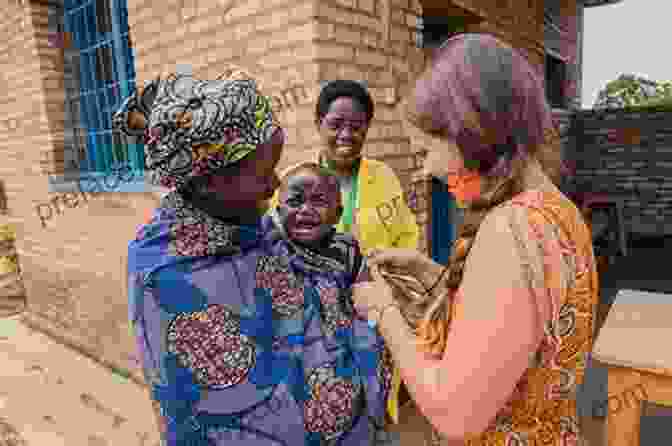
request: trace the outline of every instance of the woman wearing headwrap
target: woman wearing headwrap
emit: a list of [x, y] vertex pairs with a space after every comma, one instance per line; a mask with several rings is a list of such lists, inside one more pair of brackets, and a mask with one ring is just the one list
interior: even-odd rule
[[[355, 286], [353, 293], [356, 308], [376, 321], [418, 409], [432, 424], [434, 444], [472, 446], [566, 446], [583, 444], [576, 407], [576, 392], [583, 379], [587, 355], [592, 350], [594, 314], [599, 292], [591, 235], [578, 209], [555, 185], [563, 166], [558, 135], [554, 128], [541, 80], [524, 56], [495, 37], [482, 34], [466, 34], [449, 39], [436, 54], [434, 63], [419, 79], [407, 103], [407, 119], [421, 131], [436, 138], [425, 161], [425, 172], [445, 181], [458, 200], [466, 204], [466, 215], [448, 266], [444, 268], [422, 254], [409, 250], [389, 250], [372, 254], [369, 263], [375, 279], [377, 270], [404, 271], [425, 284], [400, 303], [384, 273], [381, 280]], [[413, 411], [400, 414], [406, 425]]]
[[[156, 406], [165, 446], [282, 445], [369, 445], [384, 419], [385, 387], [377, 384], [389, 373], [387, 363], [381, 360], [382, 340], [362, 319], [355, 319], [351, 305], [332, 306], [327, 316], [320, 304], [334, 294], [332, 288], [310, 284], [285, 254], [274, 247], [270, 219], [261, 219], [260, 204], [269, 198], [279, 183], [274, 170], [282, 152], [283, 132], [273, 117], [269, 99], [259, 93], [254, 81], [241, 72], [210, 82], [183, 75], [174, 75], [151, 82], [141, 93], [128, 98], [115, 117], [115, 126], [130, 135], [144, 135], [146, 163], [154, 182], [170, 190], [149, 222], [139, 228], [136, 239], [129, 243], [128, 266], [129, 309], [146, 378]], [[349, 323], [337, 330], [329, 330], [326, 318], [335, 316]], [[338, 277], [348, 288], [354, 279], [345, 271]]]

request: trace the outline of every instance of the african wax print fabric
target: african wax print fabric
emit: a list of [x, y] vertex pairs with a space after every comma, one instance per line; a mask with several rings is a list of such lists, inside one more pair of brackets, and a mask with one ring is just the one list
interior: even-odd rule
[[[148, 83], [141, 92], [136, 90], [122, 105], [113, 117], [114, 127], [131, 136], [143, 136], [146, 163], [152, 183], [172, 189], [179, 189], [195, 177], [211, 174], [235, 163], [252, 153], [258, 145], [267, 142], [280, 127], [272, 112], [270, 99], [260, 93], [254, 80], [241, 77], [230, 77], [213, 80], [199, 80], [189, 75], [173, 74], [163, 79], [157, 79]], [[142, 130], [130, 127], [130, 115], [134, 112], [141, 113], [147, 123]]]
[[[172, 189], [129, 244], [128, 259], [129, 316], [133, 326], [145, 378], [159, 407], [163, 446], [294, 445], [326, 446], [371, 444], [384, 418], [384, 403], [389, 385], [389, 355], [385, 355], [381, 337], [362, 320], [356, 319], [348, 294], [356, 270], [347, 261], [357, 258], [357, 247], [334, 236], [322, 254], [291, 248], [284, 237], [277, 237], [277, 228], [269, 216], [247, 225], [230, 223], [213, 216], [187, 200], [189, 179], [215, 172], [238, 161], [268, 140], [277, 128], [266, 102], [250, 80], [196, 81], [184, 76], [172, 76], [164, 83], [158, 81], [139, 96], [129, 100], [117, 116], [117, 126], [122, 127], [133, 109], [151, 117], [147, 129], [160, 128], [159, 136], [149, 133], [146, 142], [147, 165], [161, 184]], [[195, 155], [200, 143], [215, 151], [200, 157]], [[185, 109], [191, 111], [191, 118], [185, 117]]]
[[252, 226], [231, 226], [220, 222], [217, 231], [228, 234], [229, 245], [219, 251], [226, 254], [195, 256], [181, 255], [190, 238], [179, 230], [185, 217], [195, 210], [175, 207], [176, 203], [186, 204], [172, 193], [167, 196], [149, 224], [140, 228], [137, 238], [129, 244], [129, 309], [147, 382], [161, 408], [163, 440], [166, 446], [271, 445], [367, 445], [384, 423], [385, 403], [391, 379], [391, 360], [377, 332], [355, 316], [348, 289], [354, 279], [349, 259], [358, 255], [353, 239], [334, 236], [327, 250], [342, 267], [338, 269], [325, 268], [320, 253], [307, 257], [277, 236], [269, 216]]

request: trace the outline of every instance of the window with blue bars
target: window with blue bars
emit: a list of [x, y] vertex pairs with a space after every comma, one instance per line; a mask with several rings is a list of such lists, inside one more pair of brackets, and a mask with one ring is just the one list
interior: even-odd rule
[[129, 166], [136, 172], [145, 171], [141, 144], [112, 129], [112, 115], [122, 102], [135, 88], [134, 56], [129, 35], [128, 16], [126, 0], [64, 0], [63, 5], [62, 30], [68, 33], [71, 44], [65, 51], [66, 121], [66, 147], [74, 152], [66, 155], [66, 170], [72, 173], [83, 174], [103, 175], [121, 166]]

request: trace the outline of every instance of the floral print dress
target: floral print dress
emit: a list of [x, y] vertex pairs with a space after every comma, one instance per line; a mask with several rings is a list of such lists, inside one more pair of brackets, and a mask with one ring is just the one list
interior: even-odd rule
[[[369, 445], [384, 422], [385, 404], [391, 380], [391, 363], [380, 336], [362, 320], [355, 318], [348, 292], [354, 276], [347, 262], [359, 249], [352, 239], [332, 237], [332, 258], [295, 251], [284, 239], [272, 236], [274, 224], [268, 217], [253, 226], [229, 226], [192, 207], [175, 192], [167, 196], [149, 224], [142, 226], [129, 247], [129, 282], [130, 312], [147, 381], [161, 413], [163, 446], [280, 445]], [[218, 255], [189, 255], [189, 248], [216, 236], [220, 249]]]
[[[520, 243], [528, 247], [523, 251], [536, 253], [537, 259], [528, 258], [527, 266], [531, 288], [538, 304], [549, 304], [550, 314], [544, 328], [545, 335], [541, 345], [508, 401], [486, 432], [468, 440], [465, 446], [578, 446], [583, 444], [576, 407], [576, 391], [583, 381], [587, 358], [592, 348], [594, 318], [599, 290], [591, 235], [578, 210], [568, 199], [559, 194], [532, 191], [522, 193], [503, 205], [512, 207], [514, 232], [520, 235]], [[532, 228], [530, 233], [522, 233], [516, 227], [521, 227], [525, 218]]]
[[[509, 213], [513, 233], [517, 236], [522, 252], [528, 254], [525, 264], [532, 294], [543, 321], [543, 340], [508, 398], [484, 432], [477, 433], [464, 439], [464, 446], [585, 446], [576, 409], [576, 391], [583, 381], [588, 353], [592, 350], [594, 318], [599, 289], [590, 233], [578, 210], [568, 199], [558, 193], [527, 191], [500, 205]], [[421, 401], [402, 408], [398, 430], [401, 434], [403, 444], [414, 444], [428, 446], [451, 445], [420, 411], [419, 406], [431, 407], [431, 401]], [[453, 401], [445, 403], [459, 411], [468, 406], [471, 413], [490, 409], [491, 401]], [[505, 343], [507, 337], [501, 337], [492, 342]], [[498, 384], [495, 380], [490, 390], [496, 393]], [[423, 398], [433, 398], [435, 394], [427, 394]], [[490, 323], [487, 319], [479, 323]]]

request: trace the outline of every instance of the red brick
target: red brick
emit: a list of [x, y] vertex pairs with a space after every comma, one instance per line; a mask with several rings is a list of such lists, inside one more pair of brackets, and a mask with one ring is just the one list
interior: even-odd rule
[[356, 6], [356, 0], [334, 0], [339, 6], [349, 8], [355, 8]]
[[362, 10], [368, 13], [373, 15], [375, 11], [375, 0], [357, 0], [357, 5], [358, 9]]
[[226, 21], [235, 21], [244, 18], [252, 16], [264, 10], [263, 1], [261, 0], [246, 0], [244, 1], [236, 1], [234, 7], [227, 12], [226, 17]]
[[355, 54], [354, 50], [349, 46], [325, 43], [318, 43], [316, 50], [316, 53], [318, 60], [345, 60], [349, 61], [352, 60]]
[[378, 52], [362, 49], [357, 49], [356, 52], [356, 59], [359, 64], [371, 65], [378, 67], [382, 67], [386, 66], [387, 62], [386, 56]]
[[327, 19], [334, 22], [343, 24], [350, 25], [356, 24], [357, 20], [356, 21], [357, 14], [354, 13], [342, 8], [333, 7], [321, 2], [317, 3], [316, 17]]

